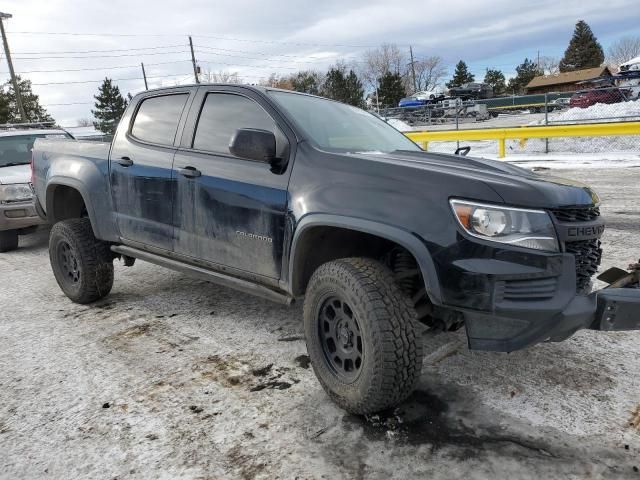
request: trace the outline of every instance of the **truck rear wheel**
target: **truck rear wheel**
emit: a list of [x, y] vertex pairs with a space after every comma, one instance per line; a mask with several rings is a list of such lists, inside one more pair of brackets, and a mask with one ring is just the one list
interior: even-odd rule
[[0, 252], [6, 252], [14, 250], [18, 248], [19, 239], [17, 230], [8, 230], [0, 232]]
[[74, 302], [82, 304], [91, 303], [108, 295], [112, 288], [114, 278], [113, 261], [107, 244], [95, 239], [89, 218], [77, 218], [56, 223], [51, 230], [49, 245], [50, 260], [56, 281], [65, 294]]
[[409, 299], [396, 285], [392, 272], [378, 261], [364, 258], [348, 258], [329, 262], [319, 267], [312, 276], [308, 286], [304, 306], [304, 324], [307, 347], [314, 371], [324, 389], [333, 400], [344, 409], [355, 414], [373, 413], [396, 405], [411, 394], [420, 375], [422, 359], [422, 351], [415, 311]]

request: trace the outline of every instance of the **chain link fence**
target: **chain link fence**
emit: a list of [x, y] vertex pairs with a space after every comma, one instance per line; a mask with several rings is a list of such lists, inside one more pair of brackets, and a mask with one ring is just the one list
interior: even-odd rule
[[[619, 87], [596, 88], [567, 92], [505, 97], [477, 100], [464, 100], [459, 98], [434, 100], [418, 106], [392, 108], [381, 110], [378, 114], [401, 131], [428, 131], [563, 125], [615, 122], [640, 122], [640, 81], [637, 86], [625, 88]], [[605, 137], [574, 137], [542, 139], [507, 140], [506, 154], [577, 153], [623, 153], [640, 157], [640, 130], [637, 135]], [[472, 155], [493, 155], [498, 153], [498, 147], [495, 141], [430, 142], [429, 151], [453, 152], [458, 146], [471, 146]]]

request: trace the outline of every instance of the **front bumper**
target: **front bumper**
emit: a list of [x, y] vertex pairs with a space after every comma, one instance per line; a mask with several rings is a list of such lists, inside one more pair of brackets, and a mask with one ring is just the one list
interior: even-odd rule
[[30, 201], [5, 204], [0, 204], [0, 231], [15, 230], [19, 230], [46, 223], [36, 212], [34, 200]]
[[520, 316], [495, 316], [483, 313], [466, 311], [465, 318], [470, 349], [506, 352], [518, 350], [545, 341], [562, 341], [582, 329], [609, 331], [640, 330], [640, 288], [606, 288], [587, 295], [576, 296], [561, 312], [551, 316], [540, 315], [531, 316], [532, 311], [522, 311]]
[[[588, 295], [583, 292], [584, 277], [590, 278], [591, 270], [584, 272], [581, 256], [564, 251], [555, 253], [508, 248], [462, 239], [454, 247], [442, 251], [434, 257], [443, 294], [443, 305], [463, 314], [470, 349], [507, 352], [518, 350], [544, 341], [562, 341], [581, 329], [608, 330], [627, 330], [640, 329], [640, 288], [636, 288], [640, 282], [638, 278], [624, 288], [606, 288]], [[575, 236], [581, 233], [592, 234], [592, 226], [587, 223], [581, 231], [568, 233]], [[612, 287], [623, 286], [617, 282]]]

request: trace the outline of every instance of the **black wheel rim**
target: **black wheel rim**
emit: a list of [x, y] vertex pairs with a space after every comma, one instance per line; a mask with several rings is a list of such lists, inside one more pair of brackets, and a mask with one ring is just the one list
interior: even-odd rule
[[337, 296], [332, 296], [324, 301], [319, 309], [318, 320], [318, 332], [325, 360], [332, 372], [341, 380], [348, 383], [355, 381], [359, 375], [361, 370], [364, 356], [364, 347], [361, 330], [357, 319], [349, 305]]
[[74, 251], [68, 243], [62, 240], [58, 245], [57, 250], [58, 263], [65, 282], [69, 284], [77, 284], [80, 280], [81, 273], [78, 260]]

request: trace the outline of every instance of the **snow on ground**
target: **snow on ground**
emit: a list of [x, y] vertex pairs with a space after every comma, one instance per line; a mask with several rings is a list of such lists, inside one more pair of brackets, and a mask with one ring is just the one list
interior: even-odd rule
[[[640, 99], [630, 101], [608, 104], [603, 104], [599, 103], [586, 108], [571, 108], [563, 111], [548, 113], [548, 121], [553, 124], [562, 123], [562, 124], [603, 122], [626, 121], [637, 121], [640, 117]], [[545, 125], [545, 118], [530, 121], [528, 125]]]
[[[46, 230], [20, 239], [21, 249], [0, 256], [0, 479], [212, 479], [419, 478], [442, 479], [639, 479], [640, 462], [640, 332], [597, 333], [584, 330], [565, 342], [544, 344], [512, 354], [467, 351], [463, 331], [424, 338], [426, 355], [417, 392], [398, 409], [365, 418], [348, 415], [332, 403], [315, 379], [305, 350], [300, 306], [286, 308], [139, 261], [132, 269], [117, 265], [115, 287], [110, 296], [93, 305], [74, 305], [60, 292], [49, 267]], [[602, 268], [624, 266], [638, 257], [637, 228], [640, 217], [640, 169], [588, 170], [580, 168], [556, 174], [592, 184], [601, 197], [608, 226], [603, 239], [605, 252]]]

